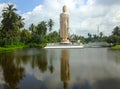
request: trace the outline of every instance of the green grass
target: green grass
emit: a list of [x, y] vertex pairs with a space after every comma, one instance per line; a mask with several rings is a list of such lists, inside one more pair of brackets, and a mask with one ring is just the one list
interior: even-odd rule
[[120, 50], [120, 45], [115, 45], [117, 46], [110, 47], [115, 50]]
[[0, 51], [8, 51], [18, 49], [24, 48], [24, 46], [23, 45], [15, 46], [17, 45], [12, 45], [12, 46], [0, 47]]
[[46, 43], [39, 44], [33, 43], [30, 43], [24, 47], [30, 48], [34, 48], [32, 47], [39, 48], [44, 48], [46, 45]]
[[27, 48], [31, 48], [35, 47], [39, 48], [43, 48], [47, 45], [45, 44], [40, 44], [30, 43], [32, 44], [24, 45], [7, 45], [4, 47], [0, 47], [0, 51], [9, 51], [17, 49]]

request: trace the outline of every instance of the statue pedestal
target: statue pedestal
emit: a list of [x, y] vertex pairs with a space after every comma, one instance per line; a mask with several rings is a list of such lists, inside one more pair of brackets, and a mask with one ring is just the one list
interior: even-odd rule
[[67, 38], [66, 40], [62, 40], [62, 42], [60, 42], [60, 44], [65, 45], [69, 45], [71, 43]]
[[71, 42], [67, 39], [62, 39], [61, 43], [69, 43]]

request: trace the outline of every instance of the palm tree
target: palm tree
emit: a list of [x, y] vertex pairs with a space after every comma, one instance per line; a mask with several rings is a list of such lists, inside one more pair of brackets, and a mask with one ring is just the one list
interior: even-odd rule
[[36, 32], [36, 26], [32, 23], [29, 28], [29, 29], [32, 33], [33, 34], [37, 33]]
[[9, 5], [2, 11], [3, 13], [2, 14], [3, 20], [1, 21], [2, 25], [1, 24], [2, 28], [2, 32], [1, 30], [2, 35], [1, 39], [2, 38], [5, 46], [7, 44], [8, 45], [12, 45], [14, 41], [14, 44], [16, 40], [14, 39], [17, 39], [20, 28], [24, 26], [23, 22], [21, 21], [24, 20], [20, 17], [22, 16], [20, 16], [16, 13], [17, 9], [13, 7], [15, 6], [11, 5], [7, 4]]
[[115, 35], [119, 36], [120, 34], [120, 29], [117, 25], [113, 30], [112, 32], [114, 36]]
[[103, 32], [100, 32], [100, 38], [104, 37], [103, 36]]
[[49, 19], [48, 23], [49, 31], [51, 31], [54, 24], [53, 20], [51, 19]]
[[30, 40], [31, 36], [29, 31], [25, 29], [23, 29], [21, 33], [21, 41], [24, 43], [26, 43]]
[[17, 17], [18, 15], [14, 12], [17, 11], [16, 7], [15, 9], [13, 5], [9, 5], [8, 3], [8, 7], [6, 7], [3, 11], [3, 15], [2, 13], [3, 18], [2, 23], [4, 29], [7, 30], [9, 29], [14, 30], [13, 28], [14, 28]]
[[37, 29], [37, 33], [41, 36], [45, 36], [47, 31], [47, 25], [45, 21], [42, 21], [38, 24]]
[[91, 40], [92, 35], [89, 33], [88, 32], [88, 36]]
[[20, 28], [24, 27], [24, 22], [21, 22], [25, 19], [20, 16], [18, 16], [18, 22], [17, 23], [19, 27]]

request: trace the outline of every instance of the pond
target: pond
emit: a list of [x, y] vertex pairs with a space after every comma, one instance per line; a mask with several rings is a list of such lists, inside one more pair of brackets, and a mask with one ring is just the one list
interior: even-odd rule
[[108, 48], [93, 48], [73, 49], [44, 49], [30, 48], [28, 49], [21, 49], [8, 52], [1, 52], [0, 55], [0, 89], [120, 89], [120, 51], [115, 51]]

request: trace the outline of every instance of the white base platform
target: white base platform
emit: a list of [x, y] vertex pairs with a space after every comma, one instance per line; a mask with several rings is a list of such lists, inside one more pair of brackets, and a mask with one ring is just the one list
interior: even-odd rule
[[60, 45], [56, 45], [54, 46], [48, 46], [44, 47], [45, 49], [58, 48], [83, 48], [85, 46], [79, 45], [68, 45], [64, 46]]

